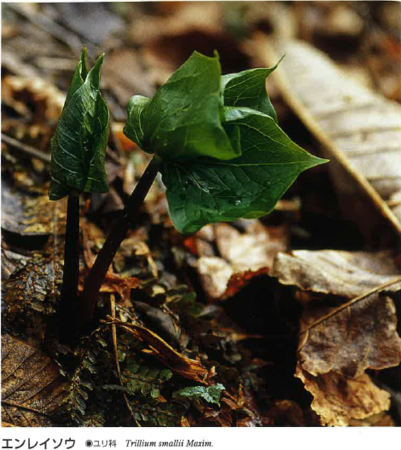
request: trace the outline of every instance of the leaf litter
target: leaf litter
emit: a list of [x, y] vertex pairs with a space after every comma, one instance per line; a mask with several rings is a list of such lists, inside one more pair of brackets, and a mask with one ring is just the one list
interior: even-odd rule
[[[63, 206], [52, 214], [41, 200], [47, 190], [49, 181], [46, 163], [3, 141], [3, 172], [12, 182], [6, 193], [14, 197], [2, 245], [4, 302], [3, 329], [47, 352], [55, 387], [60, 383], [67, 391], [47, 417], [35, 410], [28, 418], [47, 426], [57, 424], [77, 426], [295, 426], [335, 425], [393, 426], [394, 422], [388, 413], [391, 394], [395, 400], [398, 391], [376, 384], [376, 375], [400, 366], [400, 339], [397, 330], [397, 305], [399, 258], [393, 251], [371, 252], [361, 246], [356, 253], [347, 250], [355, 244], [344, 238], [346, 249], [323, 251], [303, 227], [305, 223], [305, 192], [294, 186], [269, 218], [208, 226], [186, 238], [175, 232], [168, 217], [164, 186], [156, 182], [138, 218], [138, 229], [132, 232], [114, 262], [99, 299], [99, 310], [105, 323], [73, 348], [57, 343], [53, 320], [57, 307], [65, 216]], [[195, 49], [219, 48], [223, 67], [232, 67], [231, 72], [245, 69], [250, 59], [240, 41], [233, 40], [231, 31], [242, 37], [252, 30], [266, 30], [277, 22], [272, 9], [258, 9], [252, 5], [237, 6], [241, 14], [226, 5], [212, 4], [205, 23], [197, 23], [185, 4], [168, 11], [168, 5], [157, 4], [151, 22], [138, 5], [127, 6], [141, 11], [134, 15], [143, 28], [131, 25], [128, 49], [114, 35], [116, 67], [131, 57], [136, 93], [152, 96], [155, 90]], [[5, 37], [3, 65], [12, 77], [3, 78], [5, 106], [1, 132], [46, 154], [58, 115], [58, 103], [63, 104], [62, 94], [52, 86], [55, 79], [64, 92], [76, 60], [69, 46], [36, 29], [33, 22], [46, 12], [39, 6], [25, 14], [24, 32], [31, 44], [21, 48], [21, 37], [15, 32]], [[121, 122], [112, 124], [117, 140], [110, 139], [106, 159], [113, 161], [113, 173], [109, 180], [114, 198], [105, 209], [93, 199], [81, 204], [82, 243], [81, 284], [121, 206], [138, 179], [144, 162], [138, 148], [124, 141]], [[105, 98], [119, 118], [130, 86], [116, 83], [115, 71], [105, 72]], [[350, 128], [337, 144], [342, 147], [352, 146], [353, 159], [365, 160], [378, 142], [355, 137]], [[377, 172], [365, 174], [393, 211], [397, 206], [397, 197], [379, 190], [379, 185], [392, 189], [393, 180], [374, 180]], [[52, 55], [40, 53], [44, 66], [36, 67], [30, 55], [39, 35], [55, 50]], [[282, 125], [295, 141], [299, 126], [286, 105], [281, 104], [276, 110], [291, 122]], [[330, 196], [309, 182], [326, 173], [326, 168], [302, 180], [323, 206]], [[300, 32], [291, 20], [294, 10], [286, 6], [287, 32], [294, 35]], [[376, 232], [368, 235], [368, 243], [387, 236], [387, 229], [376, 223]], [[352, 220], [360, 230], [373, 216], [360, 215]], [[279, 208], [301, 197], [295, 214]], [[280, 101], [273, 80], [268, 81], [274, 104]], [[29, 193], [32, 208], [21, 208], [19, 199]], [[309, 138], [299, 132], [299, 142], [306, 138], [305, 148], [315, 153]], [[20, 406], [12, 411], [15, 425], [21, 419]], [[252, 48], [260, 50], [260, 41], [249, 36]], [[291, 96], [301, 88], [296, 79], [291, 85]], [[20, 76], [29, 74], [39, 75], [40, 83]], [[14, 341], [16, 347], [36, 351], [21, 341]], [[321, 217], [315, 216], [315, 227], [325, 229]], [[372, 98], [361, 88], [350, 94]], [[319, 101], [313, 108], [338, 104]], [[323, 208], [333, 215], [337, 214], [330, 203]], [[340, 32], [330, 28], [332, 43]], [[325, 242], [339, 242], [335, 232]], [[158, 33], [149, 28], [158, 18]], [[303, 5], [304, 12], [321, 6]], [[289, 52], [279, 69], [285, 71]], [[178, 15], [190, 17], [187, 21], [176, 21]], [[387, 110], [387, 104], [380, 96], [379, 103]], [[26, 219], [36, 228], [27, 230]], [[349, 205], [342, 203], [343, 211], [350, 211]], [[356, 168], [364, 174], [366, 165]], [[51, 222], [52, 215], [57, 219], [54, 228]]]

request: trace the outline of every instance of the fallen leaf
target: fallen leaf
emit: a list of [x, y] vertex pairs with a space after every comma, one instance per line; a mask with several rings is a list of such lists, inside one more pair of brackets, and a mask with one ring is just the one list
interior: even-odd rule
[[314, 397], [311, 407], [320, 417], [323, 425], [336, 426], [348, 426], [353, 419], [362, 420], [379, 413], [386, 411], [390, 408], [390, 394], [376, 386], [366, 373], [355, 379], [349, 379], [338, 373], [332, 372], [316, 377], [303, 370], [299, 364], [295, 376], [301, 379], [307, 389]]
[[252, 279], [261, 275], [268, 273], [268, 269], [269, 268], [265, 267], [255, 271], [249, 270], [242, 272], [234, 273], [229, 279], [227, 284], [226, 289], [221, 297], [222, 301], [223, 300], [227, 299], [233, 296], [246, 286], [247, 286]]
[[[226, 299], [235, 294], [253, 278], [269, 271], [277, 254], [287, 249], [289, 239], [288, 230], [284, 227], [266, 227], [256, 220], [248, 225], [245, 232], [241, 233], [233, 227], [227, 224], [217, 224], [213, 226], [213, 237], [221, 257], [213, 256], [201, 256], [197, 261], [197, 268], [204, 290], [210, 298], [217, 298]], [[203, 240], [201, 231], [198, 238], [192, 244], [197, 252], [204, 250], [205, 244], [199, 245]]]
[[8, 75], [2, 79], [2, 101], [13, 108], [25, 118], [31, 118], [30, 123], [42, 124], [44, 122], [56, 121], [60, 115], [65, 101], [65, 95], [53, 85], [41, 78], [13, 76]]
[[66, 386], [55, 363], [47, 356], [39, 350], [8, 335], [3, 335], [2, 340], [2, 418], [10, 424], [14, 426], [44, 427], [54, 425], [53, 418], [63, 400], [66, 390]]
[[[348, 308], [341, 311], [301, 335], [298, 353], [299, 363], [304, 371], [316, 376], [333, 371], [352, 378], [357, 378], [363, 374], [366, 369], [379, 370], [398, 365], [401, 361], [401, 340], [397, 333], [397, 324], [396, 311], [393, 300], [379, 293], [374, 293]], [[323, 306], [318, 307], [312, 306], [305, 308], [301, 322], [301, 330], [307, 328], [335, 308]]]
[[274, 422], [275, 426], [280, 426], [283, 421], [286, 425], [302, 427], [305, 426], [305, 421], [303, 412], [300, 406], [295, 402], [291, 400], [279, 400], [274, 402], [274, 404], [269, 410], [268, 415]]
[[234, 272], [229, 263], [222, 258], [216, 257], [202, 257], [197, 260], [197, 269], [205, 292], [212, 298], [219, 298], [225, 293], [229, 281]]
[[134, 335], [139, 340], [147, 344], [149, 348], [143, 351], [156, 357], [164, 364], [172, 370], [184, 377], [208, 385], [207, 377], [209, 372], [201, 363], [200, 361], [188, 358], [176, 351], [166, 342], [156, 334], [146, 328], [136, 324], [128, 324], [114, 319], [112, 323], [113, 323]]
[[258, 221], [254, 221], [246, 228], [246, 232], [242, 234], [234, 228], [226, 224], [218, 224], [214, 226], [217, 247], [222, 257], [230, 263], [235, 272], [250, 270], [255, 271], [267, 267], [271, 267], [277, 254], [286, 250], [288, 246], [289, 235], [286, 229], [282, 227], [270, 228], [265, 227]]
[[3, 280], [8, 280], [13, 274], [22, 269], [26, 266], [30, 259], [28, 256], [22, 255], [6, 249], [2, 247], [1, 264], [1, 276]]
[[326, 294], [332, 294], [347, 298], [353, 298], [381, 285], [397, 280], [400, 276], [399, 261], [390, 253], [386, 251], [377, 253], [361, 252], [351, 252], [332, 250], [311, 251], [303, 250], [289, 252], [289, 254], [279, 253], [270, 272], [271, 276], [278, 277], [280, 283], [287, 285], [294, 285], [303, 290]]
[[107, 273], [105, 280], [101, 287], [100, 292], [109, 293], [118, 293], [123, 303], [130, 304], [131, 296], [131, 290], [139, 288], [142, 283], [138, 278], [134, 277], [123, 277], [117, 274]]
[[352, 419], [349, 422], [349, 426], [366, 427], [383, 427], [396, 426], [393, 419], [389, 413], [382, 412], [368, 417], [364, 420]]
[[62, 274], [61, 255], [58, 248], [53, 247], [55, 254], [46, 254], [34, 253], [31, 258], [25, 260], [23, 264], [19, 265], [7, 280], [3, 280], [4, 300], [3, 318], [15, 327], [22, 325], [25, 329], [25, 333], [30, 333], [43, 335], [46, 325], [43, 319], [46, 316], [51, 316], [55, 314], [56, 310], [56, 294], [57, 288], [61, 283]]
[[[400, 201], [401, 181], [401, 153], [399, 144], [401, 136], [401, 106], [382, 97], [346, 77], [327, 56], [312, 47], [307, 43], [293, 40], [277, 42], [274, 51], [261, 35], [257, 40], [258, 57], [268, 65], [272, 61], [277, 61], [282, 54], [286, 55], [276, 74], [276, 80], [286, 100], [334, 159], [330, 165], [332, 169], [339, 167], [341, 171], [335, 174], [334, 179], [343, 202], [344, 212], [355, 220], [366, 234], [378, 229], [379, 215], [390, 222], [397, 232], [401, 233], [401, 205]], [[355, 184], [365, 194], [363, 199], [355, 193]], [[370, 205], [366, 198], [377, 208], [367, 210]], [[371, 240], [376, 235], [370, 234]], [[344, 179], [345, 173], [348, 179]]]
[[[3, 179], [2, 188], [2, 229], [24, 236], [41, 236], [51, 234], [54, 230], [54, 220], [56, 211], [54, 204], [51, 203], [47, 195], [34, 195], [14, 189], [6, 179]], [[65, 221], [66, 215], [65, 211], [56, 218]], [[62, 212], [60, 207], [56, 210]]]

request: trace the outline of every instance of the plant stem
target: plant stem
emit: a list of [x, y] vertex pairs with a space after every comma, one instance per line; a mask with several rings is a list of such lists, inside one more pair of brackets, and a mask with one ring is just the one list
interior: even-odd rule
[[135, 222], [136, 216], [159, 170], [160, 163], [158, 158], [154, 157], [150, 162], [135, 188], [122, 212], [121, 216], [107, 237], [105, 243], [97, 257], [94, 264], [89, 273], [80, 297], [80, 309], [78, 318], [78, 322], [80, 326], [88, 325], [92, 322], [94, 309], [99, 292], [107, 273], [109, 267], [122, 242], [125, 238], [130, 228], [132, 228]]
[[79, 193], [72, 193], [68, 195], [67, 220], [65, 242], [63, 280], [59, 309], [59, 320], [60, 342], [69, 342], [73, 335], [73, 326], [77, 305], [77, 296], [79, 277]]

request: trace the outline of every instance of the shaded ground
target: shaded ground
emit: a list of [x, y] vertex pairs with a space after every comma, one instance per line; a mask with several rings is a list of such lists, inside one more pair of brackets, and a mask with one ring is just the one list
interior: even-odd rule
[[[393, 2], [166, 2], [158, 3], [58, 4], [2, 4], [2, 324], [3, 422], [23, 426], [241, 426], [400, 425], [400, 256], [396, 252], [400, 229], [400, 173], [399, 135], [400, 103], [400, 6]], [[303, 173], [270, 215], [257, 220], [211, 225], [192, 236], [181, 236], [171, 225], [162, 181], [157, 179], [142, 208], [136, 225], [120, 249], [107, 276], [97, 308], [98, 328], [73, 348], [59, 343], [56, 315], [61, 286], [66, 212], [66, 203], [48, 201], [50, 143], [81, 48], [86, 45], [92, 60], [101, 52], [106, 52], [101, 89], [110, 108], [112, 123], [106, 162], [110, 193], [81, 197], [81, 286], [107, 234], [147, 164], [148, 156], [122, 135], [127, 101], [134, 93], [150, 96], [194, 50], [210, 55], [218, 49], [224, 74], [275, 63], [266, 45], [287, 56], [280, 71], [291, 83], [288, 91], [277, 78], [268, 79], [267, 88], [283, 128], [293, 140], [311, 153], [331, 159], [331, 163]], [[328, 72], [333, 62], [358, 85], [372, 89], [386, 116], [377, 126], [386, 137], [370, 138], [372, 129], [357, 128], [369, 119], [354, 112], [347, 119], [353, 152], [380, 154], [378, 169], [369, 171], [376, 161], [343, 163], [311, 128], [302, 111], [308, 111], [319, 126], [325, 118], [314, 110], [340, 103], [346, 83], [341, 81], [332, 100], [323, 98], [326, 75], [308, 83], [322, 66], [296, 73], [301, 63], [291, 56], [301, 40], [310, 52], [323, 51], [330, 57]], [[348, 158], [346, 142], [331, 134], [336, 124], [332, 118], [326, 128], [329, 144], [335, 142]], [[302, 92], [310, 92], [298, 108], [293, 102]], [[348, 94], [362, 100], [365, 91], [352, 90]], [[286, 38], [286, 52], [275, 43]], [[364, 182], [378, 195], [375, 203]], [[292, 78], [289, 63], [295, 64], [296, 76]]]

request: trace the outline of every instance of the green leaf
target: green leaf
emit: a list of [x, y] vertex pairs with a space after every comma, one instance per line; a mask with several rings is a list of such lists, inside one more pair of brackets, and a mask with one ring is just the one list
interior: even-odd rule
[[161, 158], [162, 179], [167, 188], [167, 196], [171, 218], [176, 228], [183, 233], [193, 233], [208, 223], [233, 221], [239, 218], [257, 218], [269, 213], [301, 172], [326, 161], [311, 155], [297, 145], [279, 128], [275, 111], [266, 92], [265, 83], [267, 77], [278, 67], [253, 69], [222, 77], [218, 57], [210, 58], [194, 52], [187, 62], [174, 73], [164, 86], [160, 88], [152, 99], [134, 95], [128, 105], [128, 122], [123, 132], [144, 150]]
[[275, 110], [266, 92], [266, 79], [277, 67], [281, 60], [274, 67], [268, 68], [260, 68], [243, 71], [235, 74], [229, 74], [221, 77], [221, 88], [225, 106], [240, 107], [248, 107], [271, 116], [277, 123], [277, 118]]
[[81, 192], [102, 193], [108, 191], [107, 177], [104, 166], [109, 127], [109, 114], [107, 106], [100, 92], [100, 73], [104, 55], [100, 56], [92, 69], [88, 71], [86, 48], [84, 49], [73, 76], [65, 104], [54, 135], [51, 142], [52, 153], [51, 168], [51, 181], [49, 193], [50, 200], [58, 200], [72, 192], [77, 191]]
[[220, 405], [219, 401], [220, 401], [221, 392], [226, 389], [223, 385], [218, 383], [218, 384], [207, 387], [201, 386], [193, 386], [184, 388], [173, 393], [173, 398], [181, 398], [202, 399], [210, 403]]
[[208, 156], [224, 160], [231, 159], [241, 154], [238, 146], [233, 146], [221, 122], [224, 117], [220, 86], [221, 76], [221, 70], [218, 57], [208, 57], [194, 52], [190, 58], [184, 63], [156, 93], [154, 97], [149, 101], [145, 98], [136, 96], [131, 99], [128, 106], [128, 122], [123, 132], [144, 150], [149, 153], [154, 153], [166, 160], [189, 160], [199, 156]]
[[130, 139], [139, 145], [142, 149], [146, 151], [145, 147], [144, 138], [144, 133], [142, 127], [142, 120], [141, 116], [146, 105], [150, 102], [149, 98], [140, 95], [136, 95], [131, 98], [127, 106], [127, 110], [129, 119], [123, 130], [125, 135]]
[[311, 155], [297, 145], [281, 130], [272, 117], [249, 108], [237, 108], [229, 107], [225, 109], [226, 119], [225, 128], [236, 127], [240, 130], [240, 140], [243, 154], [239, 157], [228, 161], [220, 161], [209, 158], [200, 158], [187, 162], [178, 161], [165, 163], [162, 168], [163, 181], [167, 188], [167, 197], [172, 220], [176, 228], [183, 233], [194, 233], [208, 223], [233, 221], [239, 218], [257, 218], [267, 214], [273, 209], [277, 202], [302, 171], [327, 161]]

